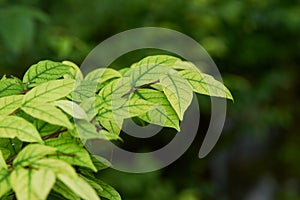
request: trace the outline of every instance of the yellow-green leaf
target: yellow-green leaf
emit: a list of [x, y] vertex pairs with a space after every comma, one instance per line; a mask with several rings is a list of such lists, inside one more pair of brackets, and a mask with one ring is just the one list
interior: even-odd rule
[[61, 195], [67, 199], [76, 200], [81, 200], [81, 198], [77, 195], [64, 184], [61, 181], [57, 180], [53, 188], [53, 190]]
[[49, 170], [53, 172], [57, 175], [60, 174], [64, 174], [71, 177], [76, 178], [77, 176], [77, 174], [75, 170], [71, 165], [66, 162], [62, 160], [56, 159], [57, 157], [55, 154], [55, 159], [51, 158], [43, 158], [35, 161], [31, 163], [31, 167], [41, 169]]
[[67, 96], [69, 94], [74, 90], [74, 87], [75, 81], [71, 79], [65, 79], [61, 80], [53, 80], [42, 84], [34, 88], [27, 93], [26, 94], [23, 99], [23, 104], [27, 104], [33, 101], [42, 103], [54, 101]]
[[19, 108], [21, 108], [20, 107], [22, 103], [23, 95], [14, 95], [12, 96], [8, 96], [0, 98], [0, 115], [2, 116], [11, 114], [11, 113]]
[[98, 83], [96, 82], [85, 80], [81, 80], [76, 83], [76, 87], [74, 91], [74, 92], [71, 93], [72, 99], [73, 100], [79, 102], [85, 101], [84, 100], [89, 98], [94, 97], [96, 92]]
[[146, 99], [147, 101], [152, 102], [155, 106], [146, 114], [139, 116], [142, 119], [147, 122], [155, 124], [162, 126], [174, 128], [179, 131], [180, 131], [179, 120], [179, 118], [164, 93], [156, 90], [150, 89], [139, 89], [136, 93], [135, 95], [142, 98]]
[[83, 109], [77, 104], [75, 102], [64, 100], [58, 100], [60, 101], [55, 101], [53, 104], [58, 107], [60, 108], [68, 114], [77, 119], [87, 119], [88, 116], [87, 115]]
[[177, 114], [180, 120], [183, 120], [183, 117], [184, 113], [190, 104], [191, 104], [193, 96], [193, 90], [189, 83], [184, 79], [175, 71], [172, 72], [165, 75], [161, 75], [160, 80], [161, 85], [162, 83], [164, 93], [175, 111]]
[[59, 109], [54, 106], [54, 105], [47, 103], [31, 102], [30, 104], [26, 104], [20, 108], [28, 114], [38, 119], [42, 120], [51, 124], [57, 125], [65, 127], [69, 129], [72, 129], [73, 127], [67, 116]]
[[7, 116], [5, 117], [0, 117], [0, 137], [5, 138], [14, 138], [16, 137], [25, 142], [36, 142], [43, 143], [43, 142], [38, 132], [34, 126], [30, 123], [24, 119], [16, 116]]
[[57, 150], [56, 148], [38, 144], [31, 144], [27, 146], [21, 151], [13, 162], [13, 165], [16, 166], [18, 165], [23, 166], [27, 166], [31, 164], [31, 163], [44, 157], [47, 155], [51, 154], [55, 154]]
[[17, 199], [24, 200], [46, 200], [55, 182], [55, 175], [52, 171], [43, 169], [34, 170], [36, 169], [29, 169], [19, 168], [15, 170], [14, 170], [11, 175], [11, 181], [12, 187], [16, 194], [17, 198]]
[[97, 69], [92, 71], [88, 73], [86, 77], [85, 76], [85, 80], [96, 82], [100, 83], [100, 84], [105, 82], [111, 79], [121, 77], [121, 74], [117, 71], [113, 69], [109, 68], [99, 68]]
[[189, 70], [184, 70], [179, 72], [182, 76], [184, 78], [188, 81], [193, 88], [194, 91], [201, 94], [212, 96], [225, 98], [233, 100], [233, 98], [229, 90], [220, 82], [215, 79], [211, 76], [200, 72], [201, 71], [187, 69]]
[[29, 82], [38, 83], [43, 83], [48, 81], [57, 79], [70, 72], [70, 66], [62, 63], [60, 62], [56, 62], [48, 60], [44, 60], [44, 61], [37, 62], [39, 63], [33, 65], [28, 69], [23, 78], [23, 82], [25, 83]]
[[0, 97], [8, 96], [13, 95], [19, 94], [23, 91], [24, 87], [24, 86], [21, 81], [17, 78], [13, 77], [14, 78], [9, 78], [1, 79], [0, 84]]
[[69, 73], [65, 74], [64, 77], [65, 78], [67, 79], [68, 78], [79, 80], [83, 80], [83, 75], [79, 67], [74, 63], [70, 61], [63, 61], [62, 64], [67, 65], [71, 67], [69, 70]]
[[97, 170], [93, 164], [93, 163], [89, 154], [84, 148], [78, 145], [78, 144], [71, 140], [60, 138], [53, 138], [55, 139], [50, 139], [45, 141], [46, 145], [57, 148], [56, 154], [57, 154], [56, 158], [57, 158], [66, 162], [72, 165], [75, 165], [89, 168], [95, 171], [97, 171]]
[[158, 80], [159, 76], [162, 74], [166, 74], [170, 68], [176, 61], [180, 60], [181, 59], [171, 56], [164, 55], [161, 55], [157, 56], [149, 56], [136, 63], [135, 63], [131, 66], [131, 70], [124, 74], [125, 77], [131, 77], [131, 85], [134, 87], [149, 83]]
[[91, 185], [90, 185], [84, 180], [80, 177], [75, 178], [71, 178], [65, 175], [61, 174], [57, 176], [65, 185], [69, 187], [72, 191], [83, 199], [88, 200], [100, 200], [100, 199], [95, 191], [92, 187]]
[[0, 198], [4, 195], [11, 190], [10, 178], [10, 174], [8, 170], [1, 168], [0, 169]]
[[2, 152], [2, 150], [0, 150], [0, 170], [3, 169], [7, 169], [7, 166], [4, 158]]

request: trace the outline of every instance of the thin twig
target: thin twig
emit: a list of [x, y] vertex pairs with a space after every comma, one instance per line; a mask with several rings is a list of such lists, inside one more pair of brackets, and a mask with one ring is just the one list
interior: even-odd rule
[[130, 95], [130, 94], [135, 92], [139, 89], [145, 88], [151, 86], [152, 85], [160, 82], [161, 81], [157, 80], [140, 86], [137, 86], [131, 89], [121, 97], [125, 97]]
[[50, 135], [49, 135], [42, 137], [43, 140], [47, 140], [52, 138], [56, 138], [62, 133], [67, 131], [67, 129], [63, 129], [63, 130], [58, 131]]
[[[56, 138], [62, 133], [67, 131], [67, 129], [62, 129], [64, 130], [60, 130], [50, 135], [49, 135], [42, 137], [43, 140], [47, 140], [52, 138]], [[7, 164], [9, 164], [13, 162], [14, 161], [18, 154], [17, 154], [13, 156], [6, 161]], [[22, 149], [26, 146], [29, 145], [24, 143], [23, 142]], [[70, 156], [74, 156], [72, 155], [74, 154], [70, 155]]]

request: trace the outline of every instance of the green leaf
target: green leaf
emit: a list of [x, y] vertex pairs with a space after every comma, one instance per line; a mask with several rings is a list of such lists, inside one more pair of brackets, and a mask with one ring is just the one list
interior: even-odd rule
[[[2, 156], [4, 160], [7, 160], [11, 155], [11, 154], [10, 150], [6, 148], [0, 147], [0, 151], [2, 152]], [[1, 165], [0, 167], [1, 169]]]
[[58, 178], [67, 186], [76, 194], [82, 198], [86, 200], [100, 200], [100, 199], [94, 189], [84, 180], [80, 177], [75, 178], [71, 178], [65, 175], [60, 174], [59, 176], [58, 174]]
[[103, 188], [93, 180], [97, 179], [96, 178], [92, 179], [90, 177], [88, 178], [82, 175], [79, 176], [84, 180], [90, 185], [92, 186], [99, 196], [102, 191], [103, 193]]
[[67, 113], [73, 117], [77, 119], [87, 119], [88, 116], [87, 115], [83, 109], [77, 104], [71, 101], [64, 100], [54, 101], [54, 105], [57, 106]]
[[180, 120], [183, 120], [183, 117], [184, 113], [190, 104], [191, 104], [193, 96], [193, 91], [189, 83], [178, 74], [178, 72], [174, 71], [171, 73], [169, 73], [165, 75], [161, 75], [160, 80], [161, 85], [162, 83], [164, 93], [175, 111], [177, 114]]
[[81, 198], [77, 195], [65, 185], [60, 181], [56, 181], [56, 183], [53, 188], [53, 190], [61, 195], [67, 199], [76, 200], [80, 200]]
[[180, 131], [179, 120], [179, 118], [164, 93], [156, 90], [150, 89], [139, 89], [136, 93], [135, 95], [155, 104], [151, 110], [145, 114], [138, 117], [144, 120], [144, 121], [162, 126], [174, 128], [178, 131]]
[[33, 125], [27, 121], [22, 118], [14, 116], [7, 116], [5, 117], [0, 117], [0, 137], [5, 138], [12, 138], [16, 137], [18, 138], [22, 141], [29, 142], [36, 142], [43, 143], [43, 142], [39, 134]]
[[113, 69], [109, 68], [98, 68], [98, 69], [91, 71], [93, 72], [88, 73], [86, 77], [85, 76], [85, 80], [89, 81], [98, 82], [100, 84], [105, 82], [111, 79], [121, 77], [121, 74], [117, 71]]
[[19, 108], [21, 108], [20, 107], [22, 103], [23, 95], [14, 95], [12, 96], [8, 96], [0, 98], [0, 115], [5, 116], [3, 115], [8, 115], [10, 114]]
[[19, 94], [23, 91], [24, 87], [24, 86], [21, 81], [17, 78], [13, 77], [14, 78], [10, 78], [2, 79], [0, 82], [0, 97], [15, 95]]
[[[93, 170], [93, 171], [97, 171], [97, 170], [94, 165], [88, 152], [83, 148], [76, 143], [74, 141], [61, 138], [53, 138], [55, 139], [50, 139], [45, 141], [45, 143], [49, 146], [54, 147], [57, 149], [56, 154], [58, 154], [57, 158], [66, 162], [72, 165], [86, 167]], [[70, 156], [64, 156], [66, 155], [72, 155]]]
[[0, 150], [0, 169], [4, 169], [7, 170], [7, 166], [4, 158], [2, 152], [2, 150]]
[[184, 70], [179, 72], [182, 76], [184, 78], [189, 82], [195, 92], [206, 95], [220, 97], [229, 99], [233, 100], [233, 98], [229, 90], [220, 82], [215, 79], [211, 76], [200, 72], [195, 70]]
[[55, 154], [57, 150], [56, 148], [38, 144], [31, 144], [27, 146], [21, 151], [13, 162], [13, 165], [16, 166], [22, 166], [24, 167], [29, 165], [35, 161], [40, 159], [50, 154]]
[[23, 103], [24, 105], [29, 103], [33, 101], [37, 101], [41, 103], [49, 102], [54, 101], [67, 96], [69, 94], [74, 90], [74, 87], [75, 81], [70, 79], [64, 79], [62, 80], [53, 80], [42, 84], [34, 88], [27, 93], [26, 94], [23, 99]]
[[104, 158], [97, 155], [92, 155], [91, 157], [94, 164], [98, 171], [105, 169], [106, 169], [111, 166], [111, 163], [107, 160]]
[[110, 200], [121, 200], [121, 197], [119, 193], [112, 187], [106, 183], [98, 179], [94, 179], [95, 182], [103, 188], [103, 191], [99, 192], [99, 195], [102, 197], [106, 198]]
[[10, 178], [10, 174], [8, 170], [1, 168], [0, 169], [0, 198], [5, 195], [5, 194], [11, 190]]
[[61, 127], [56, 125], [50, 124], [46, 122], [41, 120], [35, 119], [33, 123], [36, 128], [38, 131], [41, 137], [43, 137], [54, 133], [61, 129]]
[[50, 158], [42, 158], [44, 159], [37, 160], [33, 162], [32, 162], [30, 166], [33, 168], [43, 169], [52, 171], [53, 173], [57, 175], [60, 174], [64, 174], [70, 177], [76, 178], [77, 176], [77, 174], [75, 170], [71, 165], [66, 162], [62, 160]]
[[22, 143], [19, 139], [15, 138], [14, 139], [6, 138], [0, 138], [0, 148], [2, 152], [5, 159], [7, 159], [10, 157], [8, 156], [13, 156], [18, 153], [21, 149], [22, 147]]
[[28, 114], [36, 118], [44, 121], [54, 125], [57, 125], [65, 127], [69, 129], [72, 129], [73, 127], [71, 123], [68, 118], [62, 111], [51, 104], [47, 103], [31, 102], [30, 104], [26, 104], [20, 108]]
[[70, 73], [70, 66], [59, 62], [49, 61], [51, 60], [44, 60], [46, 61], [41, 61], [36, 64], [33, 65], [28, 69], [23, 78], [23, 82], [26, 83], [28, 82], [33, 83], [42, 83], [47, 82], [50, 80], [54, 80], [63, 77], [63, 75]]
[[19, 168], [15, 170], [14, 170], [11, 175], [11, 181], [12, 187], [15, 192], [18, 199], [27, 200], [35, 200], [37, 199], [42, 200], [46, 200], [46, 199], [52, 188], [55, 182], [55, 176], [53, 172], [48, 170], [42, 169], [37, 170], [33, 169], [29, 169]]

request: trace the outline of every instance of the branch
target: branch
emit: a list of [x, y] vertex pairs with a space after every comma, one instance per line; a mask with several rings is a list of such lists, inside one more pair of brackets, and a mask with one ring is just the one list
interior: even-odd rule
[[[64, 130], [60, 130], [50, 135], [49, 135], [42, 137], [43, 140], [47, 140], [52, 138], [56, 138], [62, 133], [67, 131], [67, 129], [62, 129]], [[9, 164], [13, 162], [17, 156], [19, 154], [17, 154], [13, 156], [6, 161], [7, 164]], [[24, 145], [23, 144], [22, 149], [26, 146], [28, 146], [26, 145], [28, 144]], [[72, 156], [74, 155], [70, 155], [68, 156]]]
[[60, 130], [50, 135], [49, 135], [42, 137], [43, 140], [47, 140], [52, 138], [56, 138], [62, 133], [67, 131], [67, 129], [62, 129], [64, 130]]
[[145, 88], [151, 86], [152, 85], [160, 82], [161, 81], [157, 80], [140, 86], [137, 86], [133, 88], [122, 96], [123, 97], [129, 96], [130, 94], [135, 92], [139, 89]]

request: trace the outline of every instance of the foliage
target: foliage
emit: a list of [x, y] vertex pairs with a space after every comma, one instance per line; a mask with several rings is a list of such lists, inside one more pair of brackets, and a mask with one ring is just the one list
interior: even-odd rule
[[4, 76], [0, 82], [1, 91], [0, 106], [0, 198], [5, 199], [16, 197], [23, 200], [45, 199], [49, 196], [58, 199], [87, 199], [94, 200], [102, 197], [113, 200], [122, 198], [112, 187], [96, 178], [95, 173], [109, 166], [103, 159], [97, 161], [96, 156], [90, 154], [83, 146], [91, 140], [117, 140], [123, 123], [126, 118], [138, 117], [147, 122], [180, 130], [180, 123], [183, 119], [184, 113], [192, 101], [193, 91], [202, 94], [232, 99], [230, 92], [224, 85], [209, 75], [202, 73], [192, 64], [171, 56], [159, 56], [149, 56], [134, 64], [123, 74], [116, 70], [99, 68], [91, 72], [84, 77], [78, 67], [73, 63], [66, 61], [61, 63], [47, 60], [38, 62], [30, 67], [21, 81], [15, 77], [8, 78]]
[[[194, 143], [178, 161], [169, 167], [159, 171], [160, 175], [149, 178], [148, 173], [138, 176], [117, 173], [113, 170], [101, 171], [101, 178], [113, 184], [122, 194], [123, 198], [133, 200], [163, 199], [161, 193], [161, 184], [166, 199], [176, 199], [185, 190], [195, 190], [202, 196], [194, 199], [256, 199], [255, 194], [275, 199], [300, 199], [300, 160], [298, 156], [300, 151], [300, 137], [298, 123], [300, 119], [299, 93], [300, 53], [300, 1], [292, 0], [287, 1], [277, 0], [246, 0], [242, 1], [232, 0], [192, 0], [188, 1], [176, 0], [147, 1], [133, 0], [124, 1], [120, 0], [91, 0], [87, 1], [79, 0], [51, 1], [37, 0], [0, 0], [0, 74], [12, 74], [22, 76], [30, 64], [46, 58], [54, 60], [66, 59], [81, 63], [91, 49], [104, 40], [113, 35], [132, 28], [151, 26], [170, 28], [181, 32], [193, 38], [207, 50], [219, 68], [224, 81], [234, 94], [236, 101], [233, 105], [228, 103], [227, 120], [218, 144], [206, 159], [197, 160], [197, 153], [210, 117], [210, 105], [209, 98], [198, 98], [201, 111], [201, 127]], [[145, 148], [151, 149], [166, 143], [174, 135], [166, 133], [167, 129], [163, 133], [143, 141], [144, 146], [139, 148], [140, 140], [123, 136], [122, 148], [142, 152]], [[144, 50], [139, 53], [129, 55], [112, 64], [113, 67], [128, 66], [144, 56], [158, 54]], [[103, 173], [107, 173], [107, 177], [103, 177]]]

